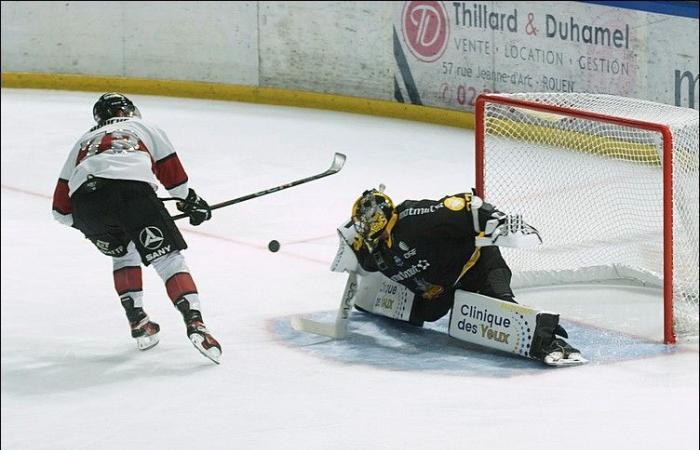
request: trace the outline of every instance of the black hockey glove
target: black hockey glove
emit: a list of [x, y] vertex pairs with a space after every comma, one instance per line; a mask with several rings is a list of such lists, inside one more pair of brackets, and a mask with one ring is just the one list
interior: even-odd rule
[[205, 221], [210, 219], [212, 215], [210, 207], [207, 202], [197, 195], [193, 189], [189, 189], [188, 195], [185, 201], [178, 201], [176, 205], [180, 211], [188, 215], [190, 224], [195, 226], [200, 224]]

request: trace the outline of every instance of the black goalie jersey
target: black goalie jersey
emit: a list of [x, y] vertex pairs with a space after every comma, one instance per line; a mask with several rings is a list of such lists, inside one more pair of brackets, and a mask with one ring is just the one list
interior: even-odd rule
[[[379, 271], [392, 280], [405, 286], [418, 295], [428, 300], [453, 292], [455, 284], [478, 260], [480, 252], [475, 246], [475, 232], [471, 206], [472, 195], [468, 193], [461, 193], [436, 200], [404, 201], [396, 207], [395, 214], [387, 226], [389, 238], [381, 241], [376, 249], [371, 253], [358, 241], [352, 246], [362, 267], [369, 271]], [[484, 218], [480, 217], [482, 227]]]

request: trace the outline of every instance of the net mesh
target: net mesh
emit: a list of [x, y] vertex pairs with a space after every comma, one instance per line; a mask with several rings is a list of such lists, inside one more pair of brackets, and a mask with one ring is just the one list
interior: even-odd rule
[[[487, 96], [483, 106], [483, 190], [485, 199], [503, 211], [520, 214], [541, 233], [545, 244], [535, 251], [502, 249], [514, 273], [514, 285], [533, 285], [605, 279], [627, 278], [662, 287], [664, 274], [664, 184], [663, 180], [664, 136], [659, 130], [647, 130], [623, 120], [591, 117], [596, 114], [657, 124], [667, 127], [672, 137], [672, 215], [673, 325], [676, 336], [698, 335], [698, 219], [700, 202], [698, 191], [698, 111], [608, 95], [557, 93], [528, 93]], [[530, 105], [551, 105], [544, 110], [521, 104], [507, 104], [504, 99], [524, 100]], [[583, 112], [571, 113], [562, 108]]]

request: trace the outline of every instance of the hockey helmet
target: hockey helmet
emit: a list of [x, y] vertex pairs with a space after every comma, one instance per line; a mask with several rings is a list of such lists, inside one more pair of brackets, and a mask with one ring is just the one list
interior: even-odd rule
[[370, 248], [375, 247], [382, 233], [383, 233], [394, 213], [394, 204], [390, 197], [383, 193], [384, 187], [382, 184], [379, 189], [372, 189], [364, 191], [361, 197], [356, 200], [352, 208], [352, 220], [356, 231]]
[[93, 116], [98, 125], [102, 125], [109, 119], [116, 117], [141, 117], [140, 111], [138, 109], [127, 97], [119, 93], [105, 93], [98, 99], [93, 108]]

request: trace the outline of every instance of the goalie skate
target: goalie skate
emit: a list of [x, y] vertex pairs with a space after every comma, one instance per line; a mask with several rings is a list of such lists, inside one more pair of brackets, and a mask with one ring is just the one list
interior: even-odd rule
[[136, 341], [136, 345], [139, 350], [146, 350], [151, 348], [158, 344], [159, 340], [159, 336], [158, 336], [160, 328], [157, 323], [151, 321], [147, 315], [137, 323], [131, 325], [131, 331], [132, 337], [134, 337]]
[[578, 350], [572, 347], [564, 341], [558, 338], [553, 340], [550, 345], [549, 352], [544, 357], [542, 361], [547, 365], [555, 367], [571, 366], [582, 365], [588, 362], [581, 354]]
[[220, 358], [222, 353], [220, 345], [204, 325], [203, 322], [195, 320], [187, 324], [187, 333], [190, 340], [195, 347], [206, 357], [215, 363], [220, 365]]

